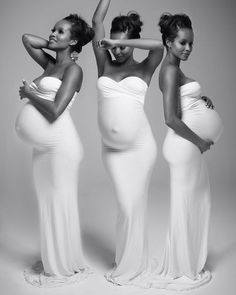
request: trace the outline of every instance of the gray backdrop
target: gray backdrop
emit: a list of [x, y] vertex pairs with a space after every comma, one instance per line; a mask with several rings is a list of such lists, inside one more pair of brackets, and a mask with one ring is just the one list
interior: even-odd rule
[[[12, 224], [12, 229], [18, 230], [17, 224], [22, 231], [22, 225], [31, 223], [35, 226], [36, 201], [32, 184], [31, 165], [31, 148], [18, 139], [14, 129], [15, 119], [23, 104], [19, 99], [18, 90], [23, 78], [29, 82], [42, 72], [40, 68], [28, 55], [22, 45], [21, 38], [22, 34], [27, 32], [37, 34], [47, 38], [55, 22], [69, 14], [75, 12], [81, 15], [90, 23], [95, 8], [99, 0], [72, 0], [64, 1], [52, 0], [48, 1], [24, 0], [4, 0], [1, 4], [0, 14], [1, 58], [0, 56], [1, 87], [0, 129], [1, 133], [0, 156], [0, 221], [1, 239]], [[224, 123], [224, 133], [217, 145], [206, 155], [212, 185], [234, 189], [236, 184], [235, 179], [236, 172], [235, 141], [236, 102], [235, 98], [236, 88], [235, 76], [236, 72], [236, 63], [235, 54], [236, 38], [235, 31], [236, 23], [235, 16], [236, 6], [234, 0], [129, 0], [113, 0], [105, 22], [108, 37], [111, 19], [120, 13], [125, 13], [132, 9], [140, 13], [144, 24], [142, 36], [152, 38], [161, 38], [157, 25], [159, 17], [162, 12], [169, 12], [173, 13], [182, 12], [188, 13], [192, 21], [195, 35], [194, 49], [188, 62], [181, 64], [186, 75], [197, 80], [201, 83], [204, 94], [211, 97]], [[82, 66], [84, 74], [83, 86], [72, 109], [73, 118], [85, 149], [85, 157], [81, 168], [80, 185], [80, 194], [86, 194], [87, 189], [108, 185], [108, 179], [101, 162], [101, 147], [96, 115], [97, 107], [96, 83], [97, 75], [95, 60], [91, 44], [83, 49], [78, 62]], [[169, 182], [168, 167], [162, 156], [162, 145], [166, 130], [163, 119], [162, 97], [158, 87], [158, 69], [153, 77], [148, 93], [145, 108], [155, 137], [158, 145], [159, 153], [151, 185], [167, 187]], [[138, 61], [145, 57], [146, 52], [136, 50], [135, 55]]]

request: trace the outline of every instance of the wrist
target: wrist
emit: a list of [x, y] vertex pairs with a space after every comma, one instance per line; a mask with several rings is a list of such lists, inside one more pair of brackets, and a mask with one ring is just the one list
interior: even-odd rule
[[45, 49], [49, 49], [49, 41], [47, 39], [46, 42]]
[[39, 44], [39, 49], [50, 49], [49, 46], [49, 41], [50, 40], [42, 39], [40, 43], [42, 44]]
[[205, 141], [203, 139], [199, 138], [197, 145], [201, 150], [201, 147], [203, 147], [205, 143]]
[[111, 39], [112, 45], [112, 47], [118, 47], [123, 45], [121, 43], [122, 41], [118, 39], [114, 40], [116, 39]]

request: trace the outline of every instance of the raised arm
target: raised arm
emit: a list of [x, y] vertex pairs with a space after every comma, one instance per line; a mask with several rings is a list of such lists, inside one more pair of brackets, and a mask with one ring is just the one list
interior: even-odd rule
[[37, 36], [30, 34], [24, 34], [22, 37], [22, 41], [24, 45], [24, 46], [31, 57], [44, 69], [46, 68], [49, 61], [54, 62], [54, 58], [50, 55], [46, 53], [43, 49], [49, 48], [48, 47], [48, 42], [47, 40]]
[[147, 50], [149, 50], [149, 53], [147, 57], [142, 63], [145, 69], [145, 73], [148, 73], [150, 76], [150, 78], [157, 67], [160, 63], [162, 59], [163, 55], [164, 47], [161, 41], [154, 39], [146, 39], [142, 38], [138, 39], [105, 39], [101, 40], [99, 44], [101, 48], [110, 49], [114, 48], [115, 47], [125, 47], [125, 46], [142, 49]]
[[111, 0], [100, 0], [98, 5], [94, 13], [92, 20], [93, 27], [95, 34], [93, 41], [93, 47], [96, 59], [98, 70], [98, 76], [102, 76], [104, 69], [104, 64], [109, 57], [110, 60], [110, 54], [108, 50], [105, 51], [97, 47], [99, 41], [105, 37], [105, 32], [104, 25], [103, 23], [109, 7]]
[[161, 88], [163, 95], [164, 114], [166, 125], [174, 130], [177, 134], [190, 141], [198, 147], [202, 153], [208, 150], [213, 143], [211, 140], [204, 140], [191, 130], [180, 118], [178, 114], [178, 105], [179, 87], [179, 83], [178, 70], [172, 66], [168, 66], [162, 74], [161, 84]]
[[28, 98], [41, 113], [46, 117], [48, 121], [53, 122], [62, 114], [71, 100], [76, 91], [79, 92], [82, 82], [83, 76], [82, 69], [78, 65], [74, 64], [68, 67], [65, 71], [63, 77], [61, 85], [57, 93], [54, 101], [46, 100], [38, 96], [35, 92], [31, 91], [29, 86], [25, 81], [24, 86], [20, 87], [20, 94], [21, 98]]

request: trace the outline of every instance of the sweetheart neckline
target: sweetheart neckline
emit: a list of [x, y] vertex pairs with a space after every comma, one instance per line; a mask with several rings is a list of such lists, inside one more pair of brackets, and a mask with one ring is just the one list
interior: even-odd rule
[[107, 76], [103, 76], [105, 75], [101, 76], [97, 79], [99, 80], [101, 78], [107, 78], [113, 81], [113, 82], [118, 84], [122, 82], [128, 78], [137, 78], [143, 82], [146, 86], [147, 88], [149, 87], [146, 81], [145, 81], [141, 78], [137, 76], [128, 76], [124, 78], [119, 81], [117, 81]]
[[[61, 82], [63, 81], [58, 78], [53, 76], [45, 76], [41, 78], [39, 82], [45, 78], [53, 78]], [[34, 82], [31, 82], [31, 84], [34, 84], [38, 89], [38, 85]], [[76, 90], [74, 95], [78, 93], [78, 90], [77, 92]]]
[[[53, 76], [44, 76], [40, 78], [39, 82], [42, 82], [40, 81], [46, 78], [52, 78], [57, 80], [61, 82], [63, 81], [61, 80], [57, 77]], [[34, 82], [31, 83], [33, 83], [37, 86], [38, 85]]]
[[189, 82], [184, 84], [180, 86], [180, 88], [192, 83], [195, 83], [200, 84], [196, 81], [191, 81]]

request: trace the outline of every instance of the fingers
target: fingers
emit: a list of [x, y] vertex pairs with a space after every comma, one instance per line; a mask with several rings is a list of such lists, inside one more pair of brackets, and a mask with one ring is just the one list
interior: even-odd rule
[[215, 109], [214, 108], [213, 104], [207, 103], [206, 106], [211, 109]]
[[98, 41], [97, 42], [97, 47], [103, 49], [109, 49], [110, 47], [110, 43], [106, 40], [108, 39], [103, 38], [105, 39], [102, 39]]
[[203, 101], [204, 100], [206, 102], [206, 106], [211, 109], [214, 109], [214, 106], [211, 100], [212, 99], [207, 98], [209, 97], [203, 96], [201, 97]]
[[22, 88], [24, 87], [20, 87], [19, 90], [19, 94], [21, 100], [23, 97], [23, 92]]
[[211, 109], [215, 108], [214, 107], [213, 102], [212, 104], [211, 100], [208, 100], [206, 104], [207, 107]]
[[102, 40], [98, 40], [100, 41], [97, 41], [97, 46], [98, 48], [102, 48], [103, 47]]
[[23, 99], [23, 96], [20, 90], [19, 93], [20, 99]]
[[25, 88], [28, 84], [25, 79], [22, 79], [23, 86], [20, 86], [19, 89], [19, 93], [20, 99], [26, 98], [25, 97]]

